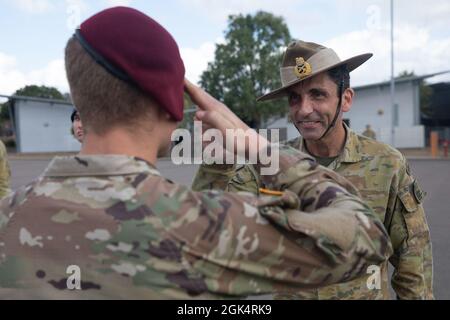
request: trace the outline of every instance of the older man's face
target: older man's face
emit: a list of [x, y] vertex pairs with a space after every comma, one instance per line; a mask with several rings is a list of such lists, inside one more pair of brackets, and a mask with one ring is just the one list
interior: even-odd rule
[[337, 90], [337, 86], [326, 73], [321, 73], [290, 88], [288, 92], [291, 119], [305, 140], [319, 140], [326, 131], [334, 118], [339, 100]]

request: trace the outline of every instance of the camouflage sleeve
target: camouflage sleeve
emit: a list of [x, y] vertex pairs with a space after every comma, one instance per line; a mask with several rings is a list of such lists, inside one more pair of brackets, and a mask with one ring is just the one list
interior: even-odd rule
[[397, 299], [434, 299], [433, 294], [433, 275], [432, 248], [429, 229], [422, 203], [424, 195], [417, 182], [409, 172], [409, 168], [404, 158], [398, 176], [399, 186], [391, 202], [391, 209], [387, 208], [392, 218], [390, 223], [387, 227], [390, 234], [394, 252], [390, 260], [395, 269], [392, 278], [392, 286], [397, 295]]
[[211, 290], [225, 294], [242, 295], [313, 288], [349, 280], [366, 273], [368, 265], [379, 265], [392, 253], [387, 234], [382, 224], [371, 210], [359, 198], [346, 191], [350, 186], [348, 182], [333, 172], [317, 165], [313, 159], [289, 147], [282, 147], [280, 170], [275, 176], [260, 176], [265, 185], [281, 192], [279, 197], [259, 197], [246, 193], [226, 193], [211, 191], [191, 194], [192, 200], [199, 201], [201, 208], [198, 219], [188, 218], [173, 224], [180, 227], [171, 231], [184, 245], [183, 250], [192, 256], [197, 268], [210, 276], [206, 286]]
[[10, 184], [10, 169], [8, 161], [6, 149], [3, 143], [0, 140], [0, 199], [4, 198], [6, 196], [10, 193], [9, 182]]
[[250, 192], [254, 194], [259, 194], [259, 190], [260, 180], [258, 175], [252, 165], [220, 165], [214, 164], [210, 165], [202, 164], [197, 172], [192, 185], [192, 189], [196, 191], [209, 190], [213, 189], [231, 192], [237, 192], [241, 191]]
[[[296, 291], [349, 280], [366, 273], [368, 265], [379, 265], [391, 255], [391, 245], [384, 227], [372, 211], [355, 196], [348, 192], [348, 182], [331, 171], [319, 166], [310, 158], [294, 149], [287, 148], [282, 150], [280, 158], [280, 170], [273, 176], [261, 176], [264, 184], [279, 192], [278, 196], [258, 196], [248, 193], [232, 193], [216, 191], [195, 192], [185, 186], [174, 184], [158, 176], [139, 174], [129, 180], [117, 178], [112, 191], [107, 180], [107, 191], [96, 189], [97, 184], [77, 183], [66, 189], [54, 188], [58, 177], [43, 181], [39, 180], [0, 202], [0, 297], [13, 297], [13, 293], [39, 297], [61, 297], [77, 295], [96, 298], [169, 297], [173, 298], [202, 297], [209, 294], [228, 298], [267, 293]], [[74, 264], [82, 271], [82, 285], [86, 290], [67, 290], [67, 267]], [[40, 223], [35, 222], [36, 211], [40, 213]], [[24, 285], [31, 289], [30, 294], [21, 289]]]

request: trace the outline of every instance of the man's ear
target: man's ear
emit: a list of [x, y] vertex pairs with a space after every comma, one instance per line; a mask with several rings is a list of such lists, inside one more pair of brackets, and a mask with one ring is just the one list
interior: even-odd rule
[[342, 105], [342, 110], [343, 112], [347, 112], [351, 109], [353, 100], [355, 93], [353, 89], [351, 88], [347, 88], [344, 92], [343, 96]]

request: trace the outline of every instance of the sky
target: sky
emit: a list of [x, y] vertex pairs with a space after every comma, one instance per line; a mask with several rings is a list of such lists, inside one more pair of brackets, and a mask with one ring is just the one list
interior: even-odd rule
[[[351, 74], [353, 87], [388, 80], [391, 72], [390, 55], [390, 0], [384, 0], [184, 0], [0, 0], [0, 94], [9, 95], [21, 87], [31, 84], [53, 86], [64, 92], [69, 91], [64, 68], [64, 48], [67, 41], [81, 22], [103, 9], [119, 5], [132, 7], [142, 11], [162, 24], [176, 39], [186, 67], [187, 77], [195, 83], [214, 56], [215, 45], [224, 41], [224, 33], [227, 27], [227, 19], [230, 14], [253, 14], [261, 10], [283, 17], [293, 38], [319, 43], [334, 49], [342, 59], [368, 52], [374, 53], [374, 57]], [[423, 75], [450, 70], [450, 0], [394, 0], [395, 42], [395, 74], [407, 70]], [[450, 73], [432, 78], [428, 82], [450, 81]]]

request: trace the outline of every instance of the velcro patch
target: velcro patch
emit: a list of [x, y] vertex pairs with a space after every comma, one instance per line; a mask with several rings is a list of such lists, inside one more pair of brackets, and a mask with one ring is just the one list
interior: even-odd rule
[[419, 186], [416, 180], [414, 180], [412, 188], [413, 189], [413, 193], [418, 203], [420, 204], [422, 203], [424, 198], [426, 195], [426, 194]]

